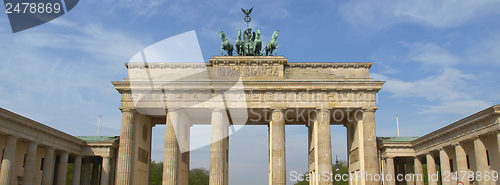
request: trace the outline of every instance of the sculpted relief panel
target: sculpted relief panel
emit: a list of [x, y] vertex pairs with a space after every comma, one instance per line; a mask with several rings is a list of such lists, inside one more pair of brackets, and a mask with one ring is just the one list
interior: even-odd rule
[[280, 71], [279, 73], [280, 68], [279, 66], [267, 65], [243, 65], [241, 66], [219, 66], [219, 68], [224, 68], [229, 69], [231, 70], [217, 70], [218, 74], [223, 76], [226, 75], [233, 75], [237, 73], [244, 77], [248, 77], [267, 76], [280, 76]]

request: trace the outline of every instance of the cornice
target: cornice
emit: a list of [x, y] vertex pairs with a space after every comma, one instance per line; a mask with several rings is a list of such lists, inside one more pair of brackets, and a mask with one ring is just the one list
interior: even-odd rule
[[493, 106], [494, 111], [496, 114], [500, 114], [500, 104], [498, 105]]
[[346, 63], [288, 63], [287, 66], [293, 68], [335, 68], [333, 69], [340, 68], [363, 68], [370, 69], [373, 64], [374, 63], [366, 62], [354, 62], [350, 63], [344, 62]]
[[[369, 79], [364, 81], [292, 81], [242, 81], [244, 90], [337, 90], [339, 91], [344, 90], [361, 91], [365, 90], [372, 91], [372, 90], [377, 91], [381, 89], [384, 82]], [[212, 88], [225, 87], [234, 83], [236, 81], [159, 81], [155, 81], [155, 84], [164, 84], [160, 87], [151, 88], [151, 81], [133, 81], [134, 88], [139, 89], [143, 88], [148, 90], [155, 89], [159, 90], [167, 88], [176, 89], [192, 89], [201, 90], [207, 87], [208, 82]], [[131, 81], [125, 80], [123, 81], [113, 81], [112, 84], [119, 90], [130, 90], [130, 85]], [[231, 88], [237, 88], [236, 86]]]
[[208, 63], [125, 63], [125, 66], [129, 69], [143, 69], [147, 68], [152, 69], [175, 69], [179, 68], [183, 69], [202, 68], [207, 68], [205, 67], [212, 65]]
[[287, 68], [330, 68], [334, 69], [351, 68], [355, 69], [360, 68], [370, 69], [373, 63], [369, 62], [323, 62], [307, 63], [298, 62], [288, 63], [286, 58], [277, 59], [261, 58], [248, 58], [244, 57], [244, 58], [213, 59], [209, 59], [209, 63], [160, 63], [156, 62], [150, 63], [140, 63], [138, 62], [124, 63], [128, 69], [143, 69], [147, 68], [152, 69], [175, 69], [179, 68], [183, 69], [198, 68], [203, 68], [219, 66], [230, 65], [238, 66], [239, 65], [243, 66], [246, 65], [283, 65]]
[[[70, 135], [58, 130], [43, 124], [25, 117], [9, 111], [4, 109], [0, 108], [0, 117], [4, 117], [3, 118], [17, 123], [20, 124], [25, 127], [33, 129], [38, 131], [52, 136], [75, 144], [81, 147], [85, 145], [84, 141], [76, 137]], [[55, 147], [57, 146], [52, 146]]]
[[213, 56], [215, 57], [209, 59], [210, 64], [215, 65], [256, 65], [260, 64], [269, 65], [282, 65], [286, 64], [288, 59], [283, 57], [284, 56]]

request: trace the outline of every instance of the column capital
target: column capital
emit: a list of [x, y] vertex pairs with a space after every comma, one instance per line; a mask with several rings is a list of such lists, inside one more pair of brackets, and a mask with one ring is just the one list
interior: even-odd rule
[[377, 107], [364, 107], [361, 109], [365, 112], [374, 112], [379, 108]]
[[333, 108], [331, 106], [323, 105], [318, 105], [320, 106], [316, 106], [316, 110], [323, 111], [328, 111]]
[[165, 107], [165, 109], [168, 113], [169, 111], [172, 112], [179, 111], [182, 109], [179, 107]]
[[121, 107], [119, 108], [122, 113], [124, 112], [128, 112], [135, 113], [135, 108], [123, 107]]
[[64, 150], [59, 150], [58, 154], [59, 153], [62, 155], [69, 155], [69, 152]]
[[472, 139], [472, 140], [476, 140], [479, 139], [480, 140], [484, 138], [480, 135], [475, 135], [477, 136], [473, 136]]
[[210, 107], [212, 108], [208, 108], [213, 112], [216, 112], [225, 111], [225, 108], [223, 107]]
[[7, 139], [16, 139], [16, 140], [20, 137], [13, 135], [7, 135], [7, 137], [6, 135]]
[[305, 125], [308, 129], [311, 125], [311, 124], [315, 123], [313, 121], [309, 120], [305, 123]]
[[272, 112], [279, 111], [281, 112], [287, 109], [287, 107], [285, 106], [271, 106], [270, 108]]

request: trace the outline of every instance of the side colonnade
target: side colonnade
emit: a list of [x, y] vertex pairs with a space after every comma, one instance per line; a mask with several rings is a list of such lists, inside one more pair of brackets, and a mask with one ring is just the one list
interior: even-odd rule
[[[500, 183], [500, 104], [486, 109], [426, 135], [418, 138], [406, 138], [402, 137], [386, 138], [379, 138], [379, 148], [384, 168], [384, 173], [392, 175], [393, 178], [383, 183], [386, 185], [422, 185], [426, 184], [433, 185], [492, 185]], [[399, 175], [399, 179], [395, 178]]]
[[[1, 154], [0, 173], [0, 185], [66, 185], [69, 180], [67, 175], [71, 175], [71, 185], [108, 185], [114, 183], [113, 170], [115, 163], [114, 156], [112, 144], [97, 142], [99, 146], [94, 147], [92, 143], [67, 134], [29, 119], [22, 116], [0, 108], [0, 150]], [[97, 151], [108, 151], [108, 155], [103, 152]], [[113, 142], [118, 138], [112, 138]], [[69, 172], [68, 169], [74, 169]], [[72, 168], [68, 168], [71, 164]]]

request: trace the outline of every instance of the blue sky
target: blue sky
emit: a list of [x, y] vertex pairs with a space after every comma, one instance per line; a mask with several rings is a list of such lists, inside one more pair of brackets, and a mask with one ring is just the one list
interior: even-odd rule
[[[74, 135], [96, 135], [98, 114], [103, 116], [103, 128], [101, 132], [106, 135], [119, 135], [121, 114], [119, 110], [120, 97], [110, 82], [127, 78], [127, 71], [123, 64], [139, 50], [151, 44], [169, 37], [192, 30], [196, 31], [205, 60], [220, 53], [219, 31], [224, 30], [231, 40], [235, 40], [236, 29], [244, 29], [245, 25], [240, 8], [254, 7], [251, 26], [262, 30], [263, 41], [267, 42], [275, 29], [279, 29], [279, 55], [284, 55], [291, 62], [373, 62], [372, 78], [387, 81], [378, 96], [378, 110], [376, 114], [377, 136], [396, 136], [395, 115], [400, 115], [401, 136], [420, 136], [488, 107], [500, 103], [499, 86], [500, 56], [500, 0], [476, 0], [366, 1], [201, 1], [183, 0], [161, 1], [157, 0], [137, 1], [103, 1], [89, 0], [81, 2], [67, 14], [48, 23], [13, 35], [6, 14], [0, 15], [0, 107], [7, 109]], [[246, 127], [231, 138], [230, 169], [230, 184], [265, 184], [267, 180], [267, 128], [263, 126]], [[287, 128], [287, 169], [302, 172], [307, 171], [306, 128], [302, 126], [291, 126]], [[345, 160], [345, 129], [341, 126], [332, 126], [333, 153]], [[192, 152], [192, 167], [208, 167], [208, 147]], [[158, 160], [162, 158], [163, 125], [155, 129], [153, 159]]]

